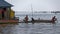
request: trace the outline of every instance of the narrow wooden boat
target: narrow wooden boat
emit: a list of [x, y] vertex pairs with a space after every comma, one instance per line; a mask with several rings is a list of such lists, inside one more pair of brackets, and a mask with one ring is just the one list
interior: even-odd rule
[[53, 17], [51, 17], [53, 18], [49, 20], [43, 19], [37, 19], [39, 20], [32, 18], [31, 22], [30, 20], [29, 22], [26, 18], [24, 21], [26, 23], [56, 23], [54, 22], [58, 19], [54, 17], [57, 17], [55, 16]]
[[32, 20], [34, 21], [30, 20], [32, 21], [28, 21], [26, 22], [27, 21], [18, 22], [21, 23], [53, 23], [53, 24], [58, 20], [46, 20], [40, 19], [42, 20]]

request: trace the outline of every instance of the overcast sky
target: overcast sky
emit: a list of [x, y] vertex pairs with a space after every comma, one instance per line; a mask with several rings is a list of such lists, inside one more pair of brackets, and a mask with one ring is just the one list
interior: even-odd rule
[[31, 3], [32, 5], [33, 11], [60, 11], [60, 0], [5, 0], [8, 2], [12, 4], [13, 5], [14, 5], [12, 8], [13, 10], [18, 11], [31, 11]]

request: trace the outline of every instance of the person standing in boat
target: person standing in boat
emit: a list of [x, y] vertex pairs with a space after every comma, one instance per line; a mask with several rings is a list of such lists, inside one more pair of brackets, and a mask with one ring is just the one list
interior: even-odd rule
[[28, 21], [28, 15], [26, 15], [25, 19], [25, 23], [29, 22]]

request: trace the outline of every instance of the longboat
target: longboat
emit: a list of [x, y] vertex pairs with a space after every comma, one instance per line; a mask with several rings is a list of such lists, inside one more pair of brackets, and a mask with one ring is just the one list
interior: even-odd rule
[[51, 20], [42, 19], [39, 19], [37, 20], [35, 19], [30, 21], [26, 21], [24, 20], [19, 23], [50, 23], [55, 24], [57, 20], [58, 19], [54, 20], [49, 19]]

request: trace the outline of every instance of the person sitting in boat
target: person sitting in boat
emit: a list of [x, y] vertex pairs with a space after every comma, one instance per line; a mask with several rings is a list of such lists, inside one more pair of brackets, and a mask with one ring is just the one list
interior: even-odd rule
[[57, 20], [55, 15], [53, 18], [52, 16], [52, 22], [55, 22]]
[[34, 18], [32, 16], [31, 20], [32, 18], [32, 24], [34, 24]]
[[34, 20], [34, 18], [30, 18], [32, 19], [33, 22]]
[[24, 20], [27, 24], [28, 21], [28, 16], [27, 14]]

